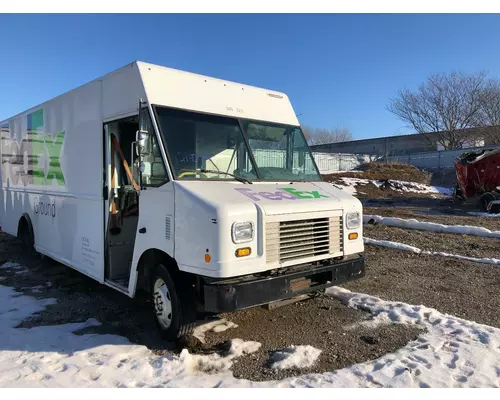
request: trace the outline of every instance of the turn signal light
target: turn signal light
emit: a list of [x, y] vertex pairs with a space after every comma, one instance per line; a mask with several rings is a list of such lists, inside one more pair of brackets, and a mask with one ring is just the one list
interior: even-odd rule
[[352, 233], [349, 233], [348, 238], [350, 240], [354, 240], [358, 238], [358, 233], [354, 233], [356, 232]]
[[251, 254], [251, 249], [248, 247], [244, 248], [237, 249], [235, 253], [236, 257], [242, 257], [247, 256]]

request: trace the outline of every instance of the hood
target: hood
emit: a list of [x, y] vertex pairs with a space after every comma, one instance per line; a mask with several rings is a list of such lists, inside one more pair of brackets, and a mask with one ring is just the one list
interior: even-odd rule
[[253, 203], [258, 208], [266, 215], [275, 215], [295, 213], [301, 213], [361, 207], [358, 199], [326, 182], [293, 182], [267, 183], [263, 182], [248, 184], [232, 181], [178, 181], [174, 183], [178, 189], [188, 192], [202, 202], [217, 208], [227, 205], [247, 207]]

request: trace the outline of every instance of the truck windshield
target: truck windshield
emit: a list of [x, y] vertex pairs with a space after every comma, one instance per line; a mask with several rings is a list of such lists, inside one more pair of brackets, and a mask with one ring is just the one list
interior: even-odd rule
[[176, 179], [197, 180], [238, 180], [248, 182], [255, 180], [317, 181], [321, 179], [318, 173], [302, 132], [299, 127], [210, 115], [161, 107], [156, 107], [157, 121], [168, 151], [171, 166]]

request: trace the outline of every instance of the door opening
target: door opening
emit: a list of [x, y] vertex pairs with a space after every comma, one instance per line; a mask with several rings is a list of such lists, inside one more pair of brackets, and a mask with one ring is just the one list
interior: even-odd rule
[[140, 186], [136, 154], [133, 147], [136, 139], [136, 133], [139, 128], [138, 116], [116, 121], [105, 124], [104, 131], [106, 148], [105, 167], [105, 192], [107, 192], [107, 200], [105, 200], [107, 218], [105, 241], [105, 281], [124, 290], [128, 289], [133, 254], [136, 236], [139, 214], [139, 194]]

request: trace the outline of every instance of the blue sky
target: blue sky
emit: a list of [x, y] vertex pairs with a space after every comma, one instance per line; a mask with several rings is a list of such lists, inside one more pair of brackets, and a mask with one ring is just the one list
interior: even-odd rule
[[135, 60], [140, 60], [284, 92], [288, 94], [302, 124], [323, 128], [342, 126], [349, 128], [357, 139], [412, 132], [385, 109], [390, 97], [403, 87], [414, 88], [431, 73], [458, 70], [468, 72], [487, 70], [493, 76], [500, 77], [500, 15], [358, 15], [336, 14], [240, 15], [228, 14], [188, 15], [0, 15], [0, 47], [2, 54], [0, 65], [0, 121]]

